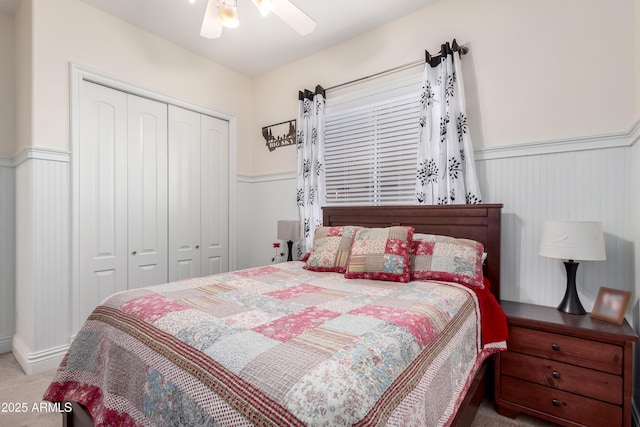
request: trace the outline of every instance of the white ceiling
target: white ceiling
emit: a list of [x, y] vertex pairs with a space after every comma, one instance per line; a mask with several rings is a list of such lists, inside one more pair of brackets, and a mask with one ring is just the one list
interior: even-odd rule
[[[310, 35], [301, 36], [276, 16], [271, 13], [264, 19], [251, 0], [238, 0], [239, 27], [234, 29], [225, 28], [221, 38], [212, 40], [201, 38], [199, 34], [207, 0], [198, 0], [192, 5], [186, 0], [80, 0], [192, 51], [250, 77], [258, 76], [291, 62], [339, 43], [388, 22], [423, 8], [436, 0], [290, 0], [297, 6], [314, 19], [318, 24]], [[0, 9], [3, 2], [14, 3], [18, 0], [0, 0]]]

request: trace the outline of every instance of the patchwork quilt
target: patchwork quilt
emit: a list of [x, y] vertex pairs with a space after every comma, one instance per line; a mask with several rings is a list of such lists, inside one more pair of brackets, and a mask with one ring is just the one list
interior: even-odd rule
[[303, 270], [303, 263], [296, 261], [123, 292], [112, 296], [94, 310], [72, 344], [44, 398], [50, 401], [77, 401], [89, 409], [96, 425], [221, 426], [242, 426], [449, 425], [480, 363], [491, 354], [505, 348], [505, 341], [482, 343], [479, 302], [475, 292], [457, 283], [415, 281], [404, 283], [344, 278], [344, 274]]

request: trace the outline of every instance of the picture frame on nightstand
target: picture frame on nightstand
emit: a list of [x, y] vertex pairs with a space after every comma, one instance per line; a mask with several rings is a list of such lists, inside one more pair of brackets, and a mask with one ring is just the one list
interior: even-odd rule
[[600, 287], [591, 315], [591, 317], [597, 319], [621, 325], [624, 318], [630, 298], [632, 292], [606, 287]]

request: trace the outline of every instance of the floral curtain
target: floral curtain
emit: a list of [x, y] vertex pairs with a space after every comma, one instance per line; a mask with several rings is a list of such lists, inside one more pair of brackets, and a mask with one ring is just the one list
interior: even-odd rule
[[322, 214], [321, 207], [324, 203], [325, 192], [324, 145], [325, 101], [325, 91], [319, 84], [313, 92], [307, 90], [299, 92], [299, 106], [297, 136], [297, 155], [298, 159], [297, 174], [297, 203], [300, 212], [302, 241], [298, 247], [299, 258], [312, 249], [313, 233], [316, 227], [322, 225]]
[[423, 87], [421, 98], [420, 129], [416, 186], [416, 199], [419, 204], [474, 204], [483, 203], [477, 180], [472, 144], [469, 133], [461, 68], [460, 49], [454, 39], [452, 47], [447, 43], [442, 46], [440, 55], [433, 57], [426, 53], [427, 59], [424, 70]]

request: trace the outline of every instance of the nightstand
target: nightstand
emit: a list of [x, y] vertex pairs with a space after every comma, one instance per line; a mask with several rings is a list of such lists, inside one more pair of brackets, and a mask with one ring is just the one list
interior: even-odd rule
[[522, 412], [566, 426], [630, 426], [632, 415], [631, 397], [632, 393], [632, 346], [639, 339], [626, 320], [620, 325], [593, 319], [588, 315], [570, 315], [553, 308], [502, 300], [501, 305], [507, 317], [509, 329], [508, 351], [500, 353], [495, 357], [495, 399], [499, 414], [513, 418]]

